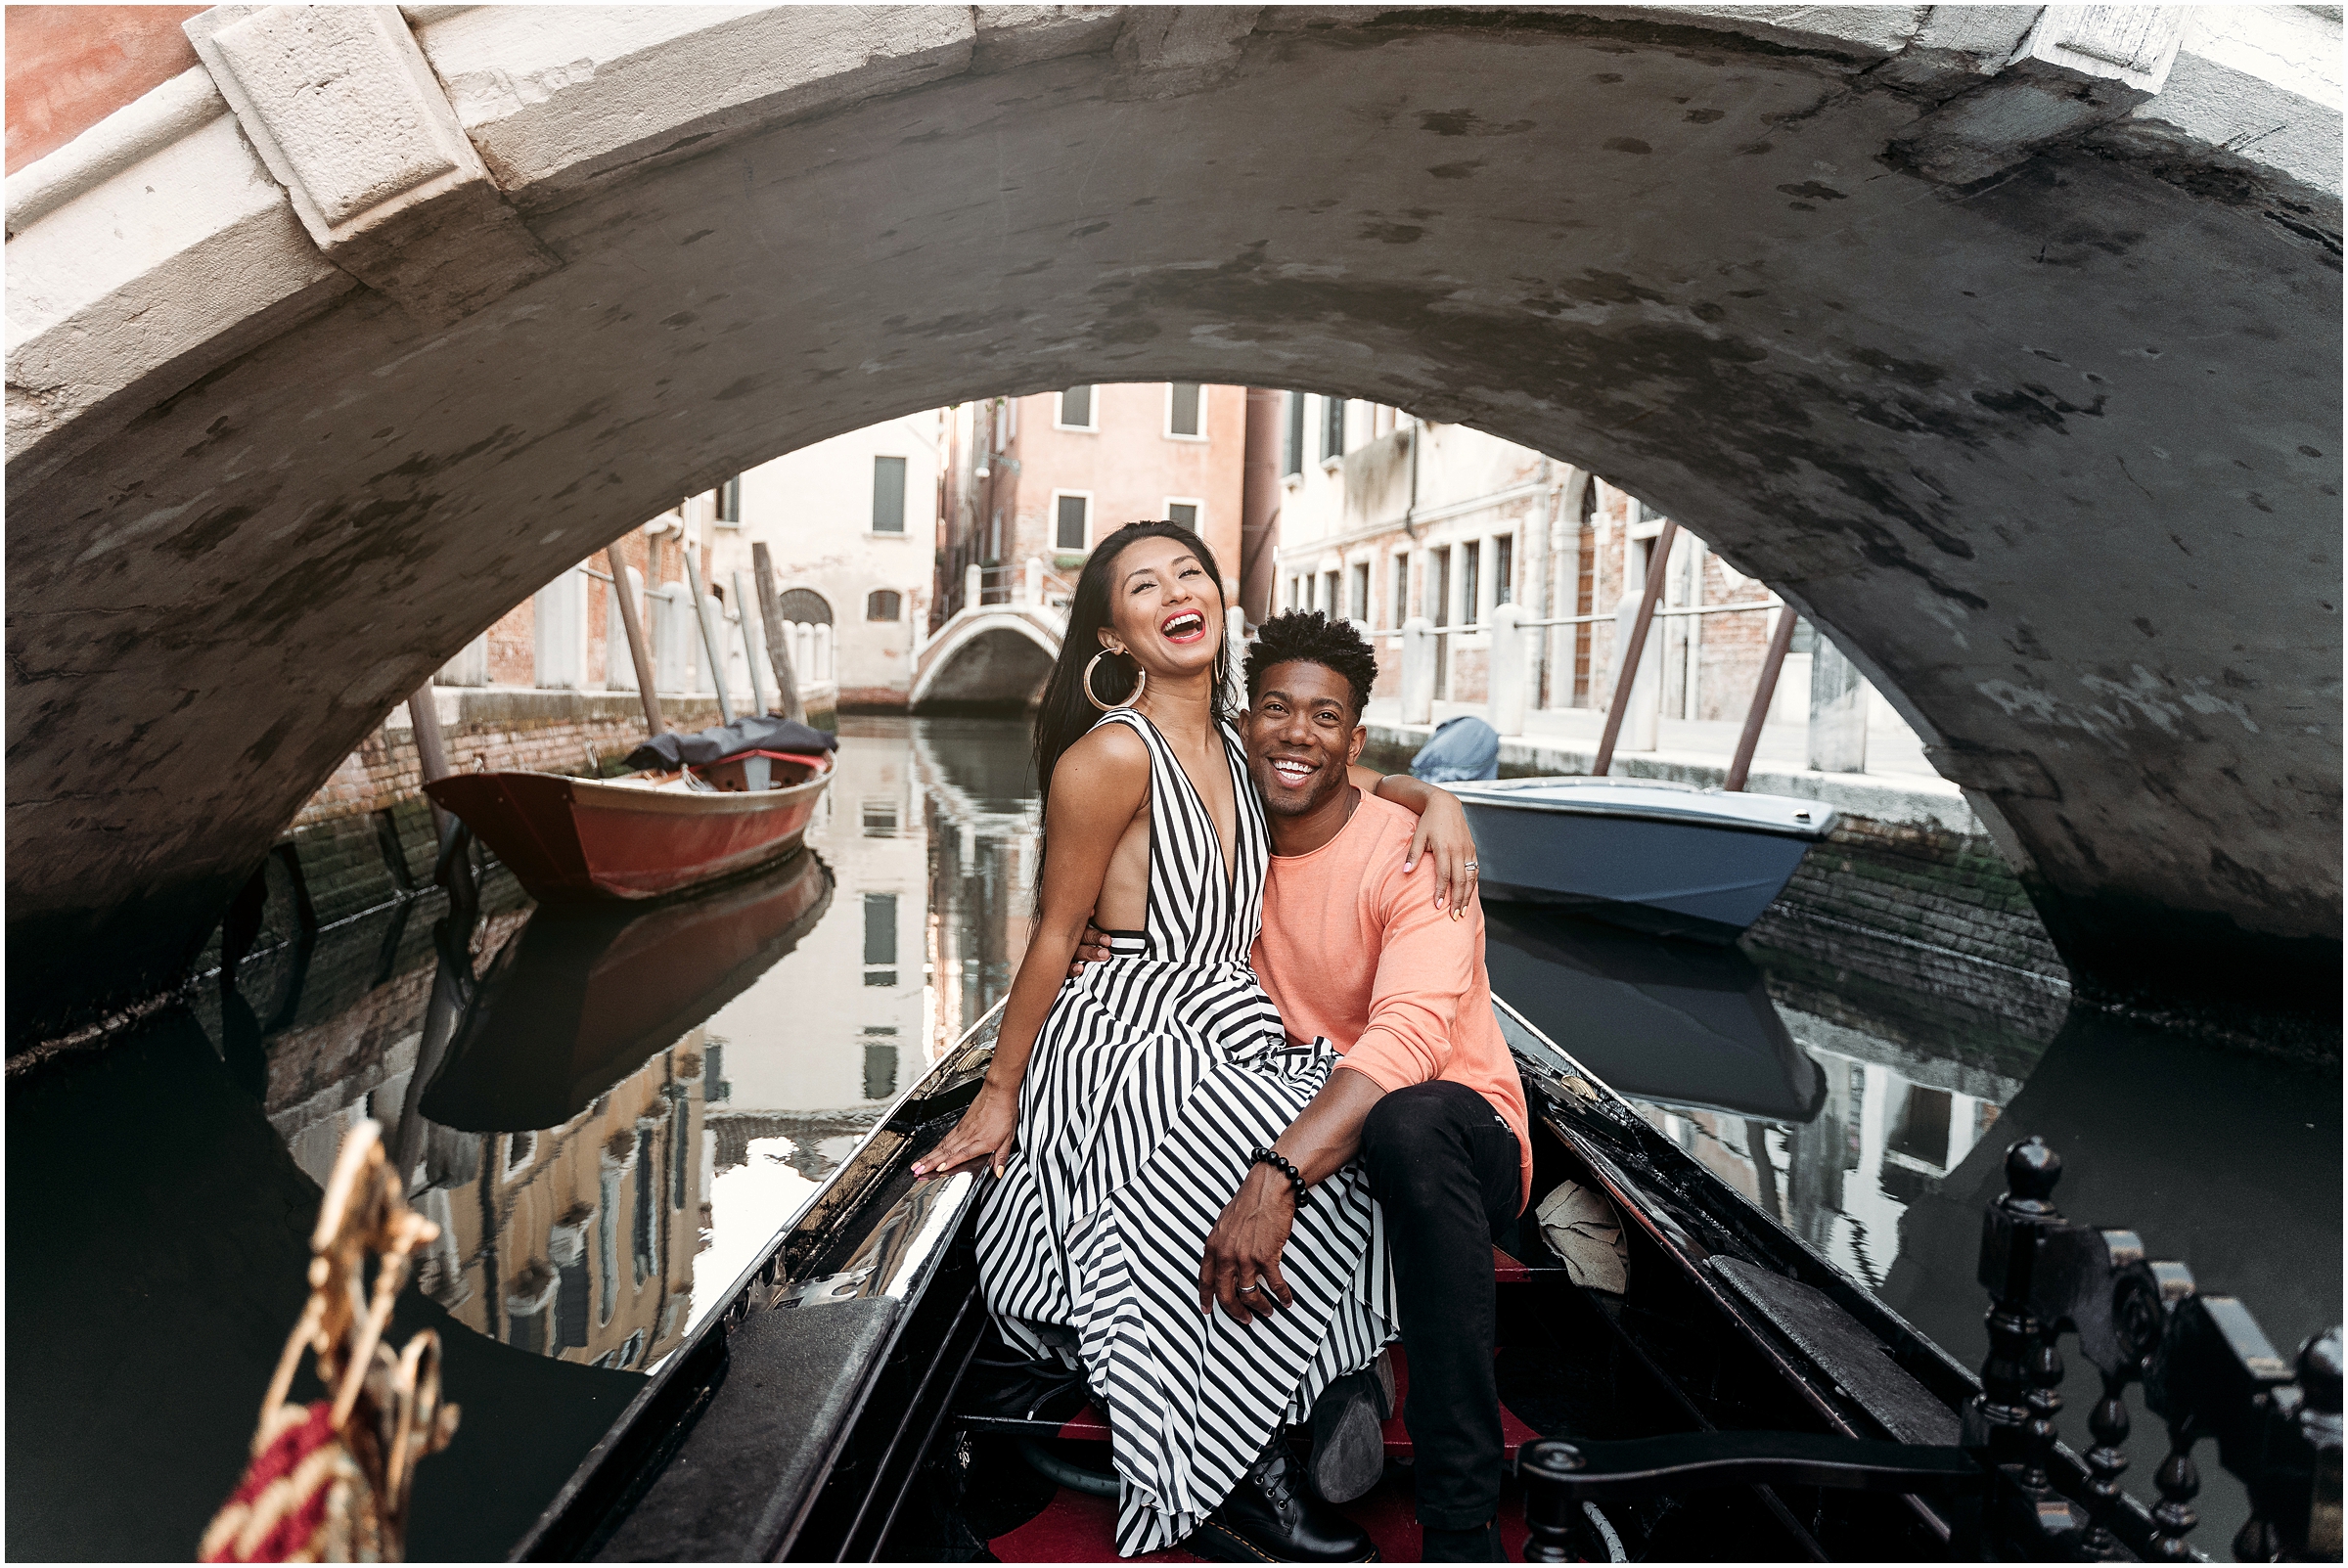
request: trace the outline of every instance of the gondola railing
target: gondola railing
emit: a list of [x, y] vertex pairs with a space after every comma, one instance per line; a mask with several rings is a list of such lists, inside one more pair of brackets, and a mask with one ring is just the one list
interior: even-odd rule
[[[1803, 1433], [1705, 1432], [1623, 1442], [1535, 1441], [1519, 1451], [1531, 1561], [1578, 1561], [1584, 1504], [1621, 1497], [1752, 1483], [1917, 1493], [1949, 1499], [1953, 1557], [2033, 1560], [2190, 1560], [2200, 1479], [2193, 1452], [2213, 1438], [2221, 1465], [2244, 1486], [2252, 1513], [2231, 1545], [2238, 1561], [2338, 1561], [2342, 1554], [2341, 1329], [2312, 1338], [2286, 1363], [2238, 1298], [2200, 1293], [2184, 1264], [2150, 1260], [2134, 1232], [2071, 1224], [2053, 1203], [2061, 1158], [2035, 1136], [2007, 1152], [2008, 1190], [1985, 1210], [1978, 1277], [1993, 1299], [1987, 1318], [1990, 1348], [1958, 1446], [1928, 1447]], [[2130, 1502], [2122, 1488], [2130, 1383], [2142, 1383], [2146, 1410], [2165, 1423], [2170, 1450], [2152, 1479], [2159, 1500], [2148, 1511]], [[2096, 1446], [2075, 1458], [2057, 1443], [2064, 1334], [2100, 1374], [2103, 1392], [2088, 1422]]]

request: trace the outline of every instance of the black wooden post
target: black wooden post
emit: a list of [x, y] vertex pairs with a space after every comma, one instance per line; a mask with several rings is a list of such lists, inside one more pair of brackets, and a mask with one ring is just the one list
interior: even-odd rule
[[2068, 1555], [2086, 1532], [2087, 1514], [2052, 1487], [2048, 1463], [2054, 1452], [2061, 1363], [2054, 1342], [2061, 1324], [2037, 1311], [2034, 1298], [2045, 1282], [2036, 1278], [2045, 1242], [2068, 1230], [2051, 1197], [2063, 1169], [2059, 1155], [2034, 1136], [2009, 1147], [2005, 1165], [2009, 1190], [1989, 1206], [1983, 1235], [1978, 1280], [1994, 1295], [1986, 1320], [1990, 1348], [1981, 1372], [1983, 1391], [1966, 1415], [1965, 1445], [1983, 1451], [1984, 1466], [2002, 1473], [2011, 1485], [1992, 1503], [1988, 1523], [1992, 1534], [2032, 1557]]

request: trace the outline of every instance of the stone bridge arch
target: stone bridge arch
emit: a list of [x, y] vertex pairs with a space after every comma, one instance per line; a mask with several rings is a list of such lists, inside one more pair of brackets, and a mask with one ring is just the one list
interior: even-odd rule
[[918, 650], [908, 704], [914, 712], [1026, 705], [1038, 699], [1062, 644], [1066, 616], [1054, 609], [1022, 605], [965, 605]]
[[87, 1019], [177, 974], [235, 885], [299, 801], [404, 694], [529, 588], [671, 500], [782, 451], [924, 405], [1085, 381], [1158, 378], [1297, 386], [1392, 402], [1586, 463], [1652, 499], [1815, 616], [1884, 685], [2005, 842], [2084, 982], [2169, 1001], [2335, 1008], [2338, 944], [2339, 22], [2317, 8], [1901, 7], [1312, 8], [924, 7], [544, 10], [225, 7], [188, 22], [203, 61], [9, 178], [9, 899], [12, 1038]]

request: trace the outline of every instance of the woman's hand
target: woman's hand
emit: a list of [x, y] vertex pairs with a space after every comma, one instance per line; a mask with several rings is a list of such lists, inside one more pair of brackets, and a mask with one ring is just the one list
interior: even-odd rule
[[1001, 1089], [990, 1075], [957, 1126], [932, 1152], [912, 1167], [917, 1179], [926, 1180], [949, 1175], [961, 1169], [990, 1164], [993, 1174], [1000, 1179], [1016, 1142], [1018, 1090]]
[[1422, 855], [1433, 859], [1436, 909], [1448, 909], [1453, 918], [1462, 918], [1477, 884], [1476, 848], [1461, 802], [1447, 790], [1430, 788], [1416, 831], [1406, 854], [1404, 868], [1407, 874]]

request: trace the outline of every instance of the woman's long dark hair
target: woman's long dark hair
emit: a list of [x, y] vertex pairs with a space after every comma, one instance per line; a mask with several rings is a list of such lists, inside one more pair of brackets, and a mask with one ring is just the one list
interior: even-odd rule
[[[1040, 796], [1047, 807], [1056, 763], [1099, 719], [1100, 713], [1087, 698], [1082, 685], [1088, 663], [1103, 650], [1098, 633], [1110, 627], [1110, 587], [1116, 561], [1126, 548], [1145, 538], [1171, 538], [1194, 554], [1215, 585], [1215, 633], [1219, 641], [1225, 632], [1222, 576], [1212, 552], [1193, 530], [1167, 521], [1140, 521], [1120, 527], [1094, 550], [1075, 585], [1063, 646], [1046, 687], [1034, 728], [1034, 761]], [[1110, 704], [1122, 702], [1134, 689], [1137, 673], [1131, 657], [1109, 654], [1093, 671], [1094, 694]], [[1213, 672], [1212, 716], [1219, 722], [1236, 711], [1228, 648], [1220, 648]]]

